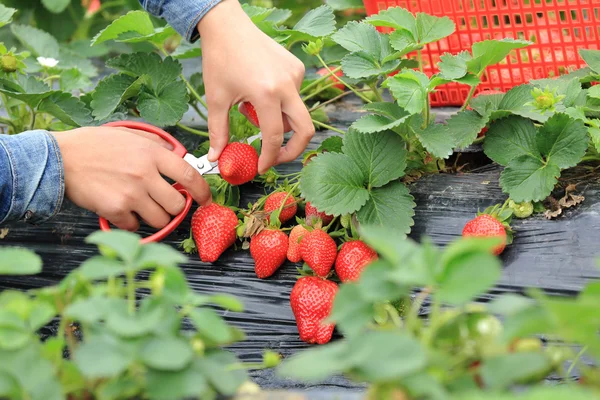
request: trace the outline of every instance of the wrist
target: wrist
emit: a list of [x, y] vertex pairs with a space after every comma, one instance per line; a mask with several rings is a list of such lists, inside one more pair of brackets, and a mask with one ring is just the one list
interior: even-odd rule
[[223, 32], [235, 31], [245, 24], [251, 21], [242, 8], [238, 0], [222, 0], [207, 13], [199, 22], [197, 26], [198, 32], [202, 38], [210, 37], [213, 33], [218, 36], [223, 34]]

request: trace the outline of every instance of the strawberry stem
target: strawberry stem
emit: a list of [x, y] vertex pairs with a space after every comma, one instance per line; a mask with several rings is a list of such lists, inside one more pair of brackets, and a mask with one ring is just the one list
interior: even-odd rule
[[331, 76], [333, 76], [336, 72], [340, 71], [342, 67], [338, 67], [333, 70], [328, 70], [330, 74], [328, 75], [323, 76], [311, 83], [302, 89], [301, 89], [299, 93], [302, 94], [306, 93], [307, 91], [311, 89], [315, 86], [323, 82]]
[[[371, 103], [372, 101], [361, 94], [355, 89], [350, 85], [344, 81], [341, 77], [335, 76], [336, 81], [337, 80], [349, 89], [360, 98], [364, 101], [368, 103]], [[318, 54], [316, 56], [322, 64], [332, 76], [334, 73], [325, 62], [322, 57]]]
[[331, 83], [324, 86], [318, 90], [308, 95], [301, 99], [305, 102], [310, 99], [316, 96], [322, 92], [336, 85], [338, 83]]
[[316, 120], [312, 119], [312, 122], [317, 125], [335, 132], [345, 135], [345, 132], [341, 130], [326, 124]]
[[190, 127], [184, 125], [178, 122], [176, 125], [179, 128], [187, 132], [200, 136], [207, 138], [209, 137], [209, 136], [208, 132], [197, 130]]

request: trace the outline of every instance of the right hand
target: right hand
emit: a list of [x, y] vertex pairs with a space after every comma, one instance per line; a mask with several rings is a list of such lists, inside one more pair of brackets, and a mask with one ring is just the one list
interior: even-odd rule
[[105, 127], [86, 127], [69, 131], [53, 133], [58, 143], [63, 160], [66, 197], [74, 203], [99, 215], [120, 229], [131, 231], [136, 231], [139, 227], [138, 215], [148, 224], [159, 230], [169, 223], [172, 217], [178, 214], [185, 208], [185, 197], [169, 184], [162, 176], [165, 176], [181, 184], [200, 205], [208, 205], [212, 200], [209, 186], [199, 173], [185, 161], [172, 152], [172, 146], [159, 137], [151, 133], [123, 128]]

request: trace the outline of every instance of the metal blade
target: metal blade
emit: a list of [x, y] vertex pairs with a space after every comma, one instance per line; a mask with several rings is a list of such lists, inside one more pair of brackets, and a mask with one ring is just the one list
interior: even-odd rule
[[262, 132], [259, 132], [258, 134], [248, 138], [247, 141], [248, 144], [250, 144], [257, 139], [262, 139]]
[[209, 162], [207, 155], [198, 158], [193, 155], [189, 153], [184, 156], [184, 160], [197, 170], [201, 175], [216, 174], [220, 173], [218, 166], [218, 162]]

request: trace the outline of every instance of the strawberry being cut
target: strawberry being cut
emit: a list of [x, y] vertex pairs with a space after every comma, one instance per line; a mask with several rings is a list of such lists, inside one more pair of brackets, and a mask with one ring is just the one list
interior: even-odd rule
[[257, 127], [259, 127], [259, 121], [256, 110], [252, 104], [248, 102], [243, 102], [238, 105], [238, 110], [249, 119], [249, 121]]
[[269, 277], [274, 274], [285, 261], [287, 256], [288, 244], [288, 236], [280, 230], [268, 228], [251, 238], [250, 247], [250, 253], [255, 262], [255, 272], [258, 278], [263, 279]]
[[[336, 72], [335, 71], [335, 76], [331, 76], [327, 79], [332, 83], [336, 83], [333, 86], [333, 87], [343, 91], [345, 87], [343, 83], [341, 83], [337, 77], [342, 77], [344, 73], [340, 70]], [[325, 76], [330, 75], [330, 73], [327, 68], [322, 68], [317, 71], [317, 74], [321, 76]], [[330, 67], [332, 71], [335, 69]]]
[[301, 277], [295, 284], [290, 296], [290, 303], [296, 322], [301, 340], [311, 344], [325, 344], [330, 341], [334, 328], [334, 324], [324, 324], [323, 322], [329, 315], [332, 309], [334, 299], [338, 289], [337, 285], [333, 282], [316, 277]]
[[289, 237], [289, 244], [287, 253], [287, 257], [290, 262], [297, 263], [301, 262], [302, 258], [300, 250], [300, 242], [304, 236], [308, 231], [303, 225], [296, 225], [291, 231]]
[[200, 257], [203, 262], [213, 262], [217, 261], [224, 251], [233, 245], [236, 239], [236, 228], [238, 224], [238, 219], [235, 213], [228, 207], [216, 203], [212, 203], [204, 207], [199, 207], [193, 215], [191, 220], [192, 234]]
[[309, 225], [313, 225], [319, 220], [321, 220], [323, 225], [329, 225], [333, 219], [333, 216], [327, 214], [323, 212], [319, 212], [316, 208], [312, 206], [310, 202], [307, 202], [305, 208], [306, 220]]
[[336, 259], [335, 266], [336, 273], [342, 282], [357, 281], [364, 268], [379, 258], [378, 257], [377, 253], [361, 240], [353, 240], [343, 244]]
[[502, 243], [497, 246], [492, 250], [495, 255], [500, 255], [505, 249], [507, 242], [507, 233], [504, 224], [496, 218], [487, 214], [482, 214], [467, 223], [464, 227], [462, 234], [463, 237], [498, 237], [502, 239]]
[[320, 229], [315, 229], [305, 234], [300, 244], [300, 250], [302, 258], [311, 269], [320, 277], [326, 277], [329, 273], [335, 262], [337, 255], [337, 247], [335, 241], [324, 231]]
[[[296, 214], [297, 210], [297, 206], [296, 199], [290, 194], [288, 198], [288, 192], [274, 192], [268, 196], [265, 202], [264, 209], [265, 212], [270, 213], [280, 208], [284, 200], [287, 196], [287, 200], [285, 200], [285, 205], [280, 214], [279, 219], [282, 224], [288, 221], [293, 218]], [[266, 217], [270, 223], [270, 215]]]
[[224, 180], [233, 185], [241, 185], [250, 181], [255, 178], [258, 172], [258, 154], [254, 147], [248, 144], [237, 142], [232, 142], [226, 146], [218, 160], [220, 174]]

